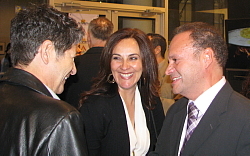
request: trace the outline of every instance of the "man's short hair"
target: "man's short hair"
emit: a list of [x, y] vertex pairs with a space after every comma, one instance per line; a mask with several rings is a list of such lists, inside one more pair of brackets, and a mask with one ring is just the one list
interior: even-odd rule
[[62, 55], [65, 51], [71, 48], [73, 44], [79, 43], [82, 39], [83, 34], [83, 30], [81, 26], [77, 24], [73, 18], [69, 17], [67, 13], [61, 12], [55, 9], [50, 6], [44, 4], [39, 6], [34, 5], [27, 9], [21, 11], [12, 19], [11, 24], [11, 31], [10, 35], [11, 41], [11, 57], [13, 65], [21, 64], [28, 65], [34, 58], [38, 51], [39, 46], [46, 40], [49, 40], [53, 42], [56, 51], [58, 55]]
[[94, 37], [98, 39], [100, 39], [104, 41], [108, 39], [109, 36], [113, 33], [113, 29], [114, 27], [112, 22], [108, 19], [104, 17], [99, 17], [97, 18], [92, 20], [89, 24], [88, 30], [93, 36]]

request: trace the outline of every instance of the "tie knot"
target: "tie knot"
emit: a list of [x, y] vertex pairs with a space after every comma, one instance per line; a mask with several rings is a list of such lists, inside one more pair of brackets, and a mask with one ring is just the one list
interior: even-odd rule
[[198, 109], [192, 101], [190, 104], [189, 102], [188, 111], [188, 117], [191, 119], [197, 119], [199, 111]]

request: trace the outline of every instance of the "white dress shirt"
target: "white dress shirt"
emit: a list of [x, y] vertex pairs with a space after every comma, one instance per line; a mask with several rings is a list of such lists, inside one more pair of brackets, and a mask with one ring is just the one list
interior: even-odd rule
[[60, 99], [48, 86], [44, 85], [48, 90], [54, 99], [56, 99], [60, 100]]
[[[210, 105], [215, 97], [224, 85], [225, 85], [226, 81], [225, 77], [223, 75], [222, 79], [215, 84], [207, 90], [200, 95], [195, 101], [193, 101], [195, 105], [199, 110], [199, 112], [197, 120], [197, 124], [199, 124], [200, 121]], [[187, 123], [188, 115], [187, 113], [186, 117], [182, 132], [181, 139], [180, 141], [178, 155], [180, 155], [180, 151], [183, 145], [186, 133], [187, 127]], [[193, 102], [190, 99], [188, 103]], [[187, 111], [188, 109], [188, 104], [187, 106]]]

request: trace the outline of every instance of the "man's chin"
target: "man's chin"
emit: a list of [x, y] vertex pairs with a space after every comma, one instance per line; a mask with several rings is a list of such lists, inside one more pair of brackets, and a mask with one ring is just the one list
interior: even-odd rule
[[173, 88], [172, 90], [174, 94], [179, 94], [179, 91], [178, 90]]
[[64, 91], [64, 87], [62, 87], [58, 88], [55, 92], [56, 94], [60, 94]]

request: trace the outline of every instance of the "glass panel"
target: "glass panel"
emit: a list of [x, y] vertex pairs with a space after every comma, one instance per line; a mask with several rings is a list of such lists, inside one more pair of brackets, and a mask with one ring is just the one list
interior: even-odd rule
[[178, 1], [174, 0], [169, 0], [169, 30], [169, 38], [167, 39], [171, 40], [172, 36], [172, 33], [175, 28], [185, 23], [198, 21], [205, 22], [212, 24], [216, 27], [217, 27], [219, 31], [220, 31], [222, 35], [224, 32], [224, 21], [227, 17], [227, 1], [225, 0], [208, 0], [204, 1], [198, 0], [182, 0]]
[[100, 2], [112, 3], [125, 4], [136, 5], [145, 6], [160, 7], [165, 7], [165, 0], [82, 0], [85, 1]]
[[125, 28], [137, 28], [145, 32], [146, 33], [154, 33], [155, 31], [155, 19], [143, 18], [126, 17], [119, 16], [118, 19], [118, 29]]

